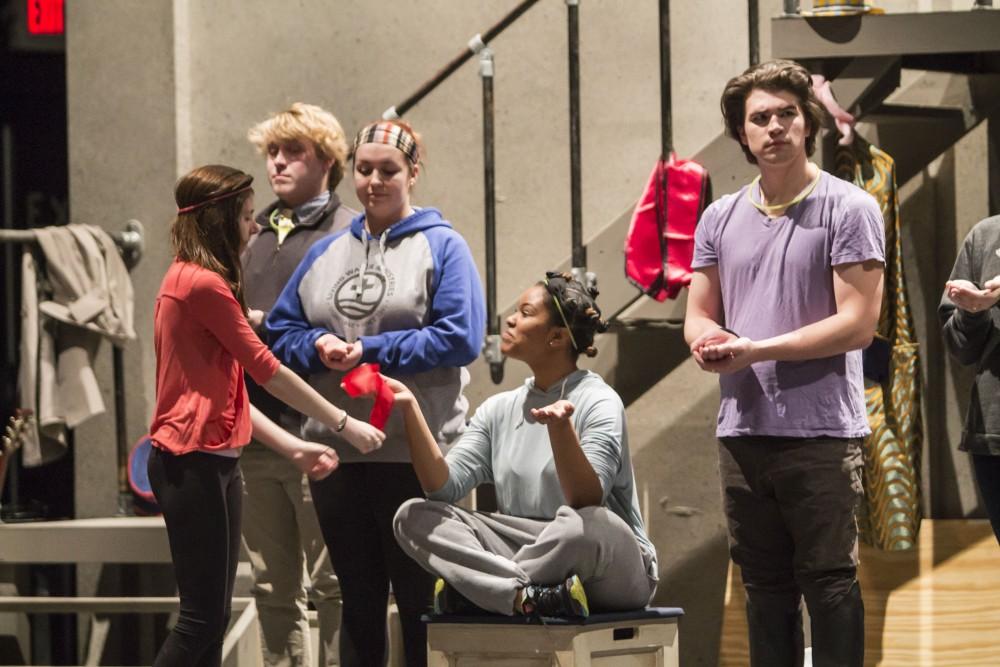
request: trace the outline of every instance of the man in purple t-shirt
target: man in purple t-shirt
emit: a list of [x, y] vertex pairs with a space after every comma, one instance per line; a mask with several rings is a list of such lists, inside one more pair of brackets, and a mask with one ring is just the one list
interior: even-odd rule
[[812, 621], [812, 655], [816, 665], [863, 665], [863, 605], [856, 577], [857, 551], [856, 505], [861, 495], [861, 439], [868, 434], [863, 388], [861, 350], [870, 343], [879, 318], [884, 269], [884, 228], [878, 203], [864, 191], [825, 172], [809, 161], [825, 114], [811, 87], [810, 73], [793, 62], [775, 61], [755, 66], [729, 81], [720, 100], [728, 131], [761, 174], [748, 186], [711, 204], [698, 226], [684, 335], [700, 368], [720, 375], [721, 402], [718, 423], [720, 466], [732, 558], [740, 566], [746, 590], [751, 664], [770, 667], [803, 664], [803, 644], [800, 603], [804, 596]]

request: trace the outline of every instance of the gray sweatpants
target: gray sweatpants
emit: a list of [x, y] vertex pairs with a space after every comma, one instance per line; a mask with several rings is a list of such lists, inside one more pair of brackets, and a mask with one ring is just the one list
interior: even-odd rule
[[604, 507], [590, 507], [578, 510], [563, 505], [551, 521], [524, 518], [494, 513], [475, 512], [444, 502], [413, 498], [402, 505], [395, 516], [394, 531], [401, 548], [428, 571], [441, 577], [478, 607], [500, 614], [512, 615], [516, 593], [527, 584], [556, 585], [575, 573], [582, 580], [592, 612], [643, 608], [653, 595], [656, 585], [651, 555], [641, 548], [629, 526], [617, 515]]

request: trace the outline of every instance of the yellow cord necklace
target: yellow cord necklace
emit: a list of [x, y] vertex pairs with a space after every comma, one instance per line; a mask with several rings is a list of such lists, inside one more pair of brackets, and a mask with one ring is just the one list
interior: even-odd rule
[[766, 215], [788, 208], [800, 202], [804, 199], [814, 190], [820, 179], [822, 171], [818, 169], [816, 177], [797, 195], [791, 200], [787, 202], [779, 204], [764, 204], [754, 200], [752, 194], [761, 179], [760, 175], [756, 176], [747, 190], [747, 198], [752, 205]]

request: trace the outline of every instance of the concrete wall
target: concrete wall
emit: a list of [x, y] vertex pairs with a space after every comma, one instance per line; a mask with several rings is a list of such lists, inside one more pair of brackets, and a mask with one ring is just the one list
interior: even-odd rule
[[[128, 431], [133, 440], [146, 431], [153, 404], [152, 301], [171, 255], [167, 239], [174, 179], [195, 165], [219, 162], [232, 164], [256, 175], [259, 208], [270, 199], [262, 162], [244, 138], [248, 126], [299, 99], [319, 104], [336, 113], [349, 134], [406, 96], [517, 2], [513, 0], [403, 0], [391, 4], [314, 0], [278, 4], [264, 0], [93, 0], [69, 4], [67, 37], [70, 131], [70, 196], [73, 219], [116, 230], [131, 216], [146, 223], [147, 253], [135, 275], [138, 342], [127, 350]], [[569, 179], [565, 2], [543, 0], [495, 41], [499, 291], [501, 309], [545, 270], [569, 255]], [[688, 606], [684, 637], [685, 665], [716, 663], [726, 558], [712, 431], [718, 398], [715, 383], [687, 362], [629, 409], [641, 496], [652, 536], [661, 552], [663, 583], [657, 602]], [[582, 142], [585, 237], [590, 237], [634, 202], [659, 151], [658, 3], [629, 0], [581, 2]], [[932, 429], [925, 465], [928, 494], [940, 499], [939, 516], [965, 516], [977, 505], [964, 460], [954, 452], [968, 379], [945, 363], [932, 315], [941, 284], [965, 230], [985, 213], [983, 132], [975, 133], [903, 189], [904, 252], [921, 341], [925, 342], [925, 402]], [[480, 80], [472, 61], [406, 116], [427, 140], [427, 160], [415, 198], [416, 204], [438, 206], [466, 237], [483, 269]], [[691, 155], [721, 131], [716, 102], [724, 82], [747, 66], [746, 4], [723, 0], [671, 3], [674, 141], [678, 154]], [[109, 515], [116, 509], [113, 421], [108, 415], [78, 430], [78, 516]], [[877, 4], [891, 11], [966, 9], [967, 0], [885, 0]], [[780, 12], [781, 0], [761, 0], [761, 56], [770, 55], [770, 17]], [[480, 373], [470, 394], [474, 405], [495, 389]], [[509, 363], [507, 387], [522, 378], [525, 370]], [[358, 206], [349, 181], [338, 189], [345, 201]], [[604, 358], [623, 355], [612, 342]], [[110, 378], [106, 353], [100, 373]]]
[[[67, 3], [67, 53], [70, 204], [72, 222], [97, 224], [112, 232], [119, 231], [129, 217], [145, 223], [147, 240], [144, 258], [132, 275], [135, 292], [135, 328], [139, 339], [124, 350], [128, 439], [132, 442], [147, 431], [154, 398], [155, 364], [152, 354], [152, 302], [171, 254], [161, 232], [172, 213], [171, 185], [177, 176], [173, 9], [170, 2], [135, 3], [129, 0], [102, 1], [97, 3]], [[114, 515], [118, 508], [118, 485], [110, 354], [108, 346], [103, 346], [97, 364], [108, 413], [84, 424], [75, 431], [76, 516], [82, 518]], [[79, 565], [77, 595], [174, 595], [171, 569], [164, 567]], [[117, 617], [110, 628], [104, 656], [112, 664], [151, 664], [155, 648], [163, 639], [164, 617], [144, 615]], [[85, 648], [90, 619], [80, 615], [81, 651]]]
[[[153, 405], [154, 371], [150, 341], [152, 300], [170, 258], [167, 235], [175, 179], [193, 166], [213, 162], [231, 163], [256, 175], [259, 207], [270, 199], [262, 161], [244, 137], [248, 126], [298, 99], [315, 102], [335, 111], [349, 133], [402, 99], [517, 2], [426, 0], [394, 3], [388, 16], [384, 6], [369, 3], [305, 1], [291, 5], [252, 0], [200, 3], [183, 0], [101, 1], [73, 4], [68, 10], [71, 206], [75, 221], [95, 222], [116, 231], [128, 217], [146, 223], [147, 253], [135, 274], [138, 344], [129, 349], [129, 438], [143, 434]], [[524, 287], [569, 253], [569, 190], [565, 3], [548, 0], [539, 3], [495, 41], [496, 69], [499, 304], [511, 302]], [[657, 4], [607, 0], [581, 6], [583, 176], [585, 237], [592, 235], [634, 201], [659, 150]], [[469, 63], [406, 116], [427, 142], [427, 163], [415, 196], [417, 204], [438, 206], [467, 238], [482, 269], [483, 239], [480, 81], [475, 63]], [[692, 153], [719, 130], [714, 101], [724, 80], [746, 65], [746, 15], [724, 0], [675, 4], [672, 20], [675, 147], [682, 154]], [[114, 448], [110, 418], [81, 430], [81, 440], [100, 442], [102, 456]], [[94, 490], [83, 487], [77, 504], [85, 514], [106, 514], [114, 509], [107, 494], [90, 509]], [[94, 460], [87, 479], [106, 478], [106, 462]], [[338, 190], [347, 202], [358, 205], [347, 181]], [[761, 3], [765, 18], [781, 4], [773, 0]]]

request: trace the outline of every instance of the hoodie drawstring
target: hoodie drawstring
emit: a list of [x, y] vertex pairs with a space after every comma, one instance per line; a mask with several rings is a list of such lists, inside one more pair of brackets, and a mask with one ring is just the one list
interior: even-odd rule
[[[361, 239], [363, 247], [363, 259], [357, 279], [357, 285], [356, 289], [359, 296], [362, 294], [364, 286], [364, 277], [367, 272], [369, 264], [369, 243], [371, 239], [376, 238], [369, 232], [366, 221], [361, 231]], [[382, 266], [385, 267], [385, 249], [390, 229], [388, 228], [379, 235], [378, 240], [379, 260]]]
[[[375, 238], [368, 230], [367, 221], [361, 229], [361, 239], [363, 247], [363, 259], [359, 273], [356, 279], [357, 283], [356, 289], [360, 298], [364, 286], [364, 277], [367, 272], [369, 264], [369, 250], [370, 240]], [[390, 229], [388, 228], [379, 235], [378, 240], [379, 260], [382, 266], [385, 267], [385, 249]]]
[[[361, 230], [361, 238], [363, 253], [363, 257], [359, 272], [355, 282], [355, 290], [359, 301], [364, 293], [364, 282], [369, 264], [369, 253], [370, 241], [375, 237], [370, 234], [366, 221]], [[384, 270], [386, 264], [385, 255], [385, 249], [390, 229], [388, 228], [379, 235], [377, 247], [379, 252], [379, 260]]]

